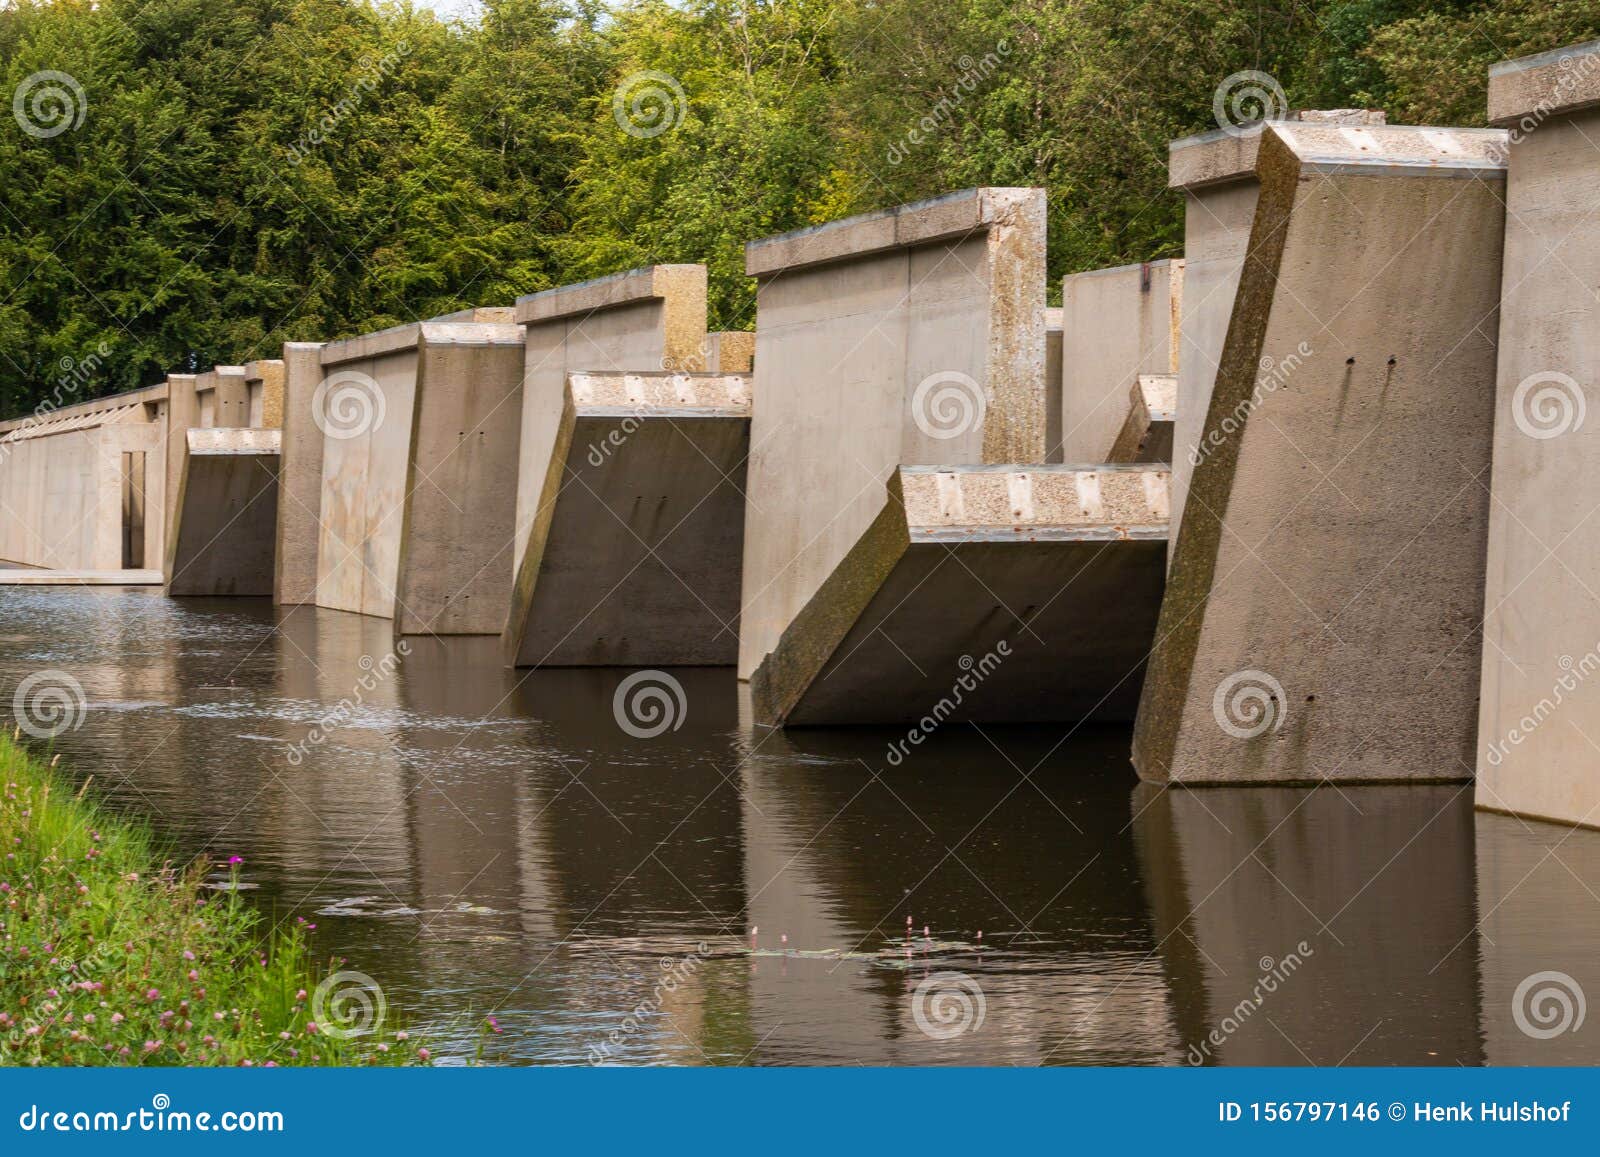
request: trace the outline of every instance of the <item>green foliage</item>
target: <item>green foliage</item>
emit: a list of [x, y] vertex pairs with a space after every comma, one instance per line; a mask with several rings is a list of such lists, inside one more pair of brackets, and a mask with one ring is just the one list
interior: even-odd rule
[[749, 239], [979, 183], [1042, 185], [1050, 193], [1050, 275], [1179, 253], [1182, 204], [1165, 189], [1167, 141], [1214, 126], [1212, 99], [1222, 79], [1247, 69], [1270, 73], [1295, 107], [1383, 107], [1395, 122], [1481, 124], [1488, 65], [1496, 60], [1600, 36], [1600, 0], [888, 0], [489, 0], [480, 19], [449, 23], [402, 0], [17, 0], [0, 11], [0, 96], [45, 69], [70, 74], [88, 102], [81, 126], [45, 138], [0, 125], [0, 413], [20, 412], [82, 380], [85, 395], [153, 383], [168, 372], [273, 355], [284, 340], [330, 339], [657, 261], [705, 262], [711, 270], [713, 324], [748, 329], [754, 302], [741, 251]]

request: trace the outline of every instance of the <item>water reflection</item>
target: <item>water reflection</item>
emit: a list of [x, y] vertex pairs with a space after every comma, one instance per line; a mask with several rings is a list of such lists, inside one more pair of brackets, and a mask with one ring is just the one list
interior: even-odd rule
[[[1287, 1063], [1573, 1063], [1600, 1059], [1594, 1028], [1542, 1041], [1519, 1030], [1509, 1000], [1529, 973], [1559, 968], [1596, 993], [1600, 836], [1475, 814], [1459, 787], [1134, 791], [1123, 732], [949, 728], [896, 768], [884, 760], [888, 732], [762, 730], [727, 670], [676, 670], [688, 708], [678, 728], [647, 740], [619, 728], [612, 700], [625, 671], [507, 671], [495, 640], [408, 640], [409, 654], [394, 655], [388, 622], [303, 608], [277, 612], [264, 601], [165, 601], [151, 590], [0, 588], [0, 691], [40, 668], [64, 669], [83, 684], [91, 705], [82, 727], [57, 741], [78, 776], [93, 773], [119, 806], [154, 818], [184, 853], [242, 854], [254, 897], [275, 917], [315, 921], [319, 946], [373, 975], [426, 1025], [444, 1057], [512, 1062], [990, 1064]], [[931, 979], [953, 972], [973, 984], [960, 1031], [944, 1040], [926, 999]], [[1246, 1017], [1239, 1003], [1303, 941], [1309, 951]], [[505, 1032], [480, 1030], [492, 1012]]]

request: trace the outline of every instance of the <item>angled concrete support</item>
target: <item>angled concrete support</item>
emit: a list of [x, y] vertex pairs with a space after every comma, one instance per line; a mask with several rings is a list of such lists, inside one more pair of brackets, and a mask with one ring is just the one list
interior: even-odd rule
[[521, 468], [517, 491], [517, 550], [511, 567], [521, 558], [551, 463], [562, 418], [567, 376], [574, 372], [609, 373], [697, 370], [706, 367], [708, 353], [706, 267], [699, 265], [656, 265], [521, 297], [515, 307], [515, 321], [525, 327], [526, 341], [521, 422]]
[[1594, 296], [1593, 272], [1600, 261], [1600, 234], [1594, 226], [1594, 197], [1600, 166], [1594, 143], [1600, 133], [1600, 41], [1496, 65], [1489, 76], [1490, 120], [1510, 129], [1504, 271], [1499, 317], [1499, 351], [1479, 731], [1475, 764], [1479, 807], [1600, 828], [1600, 768], [1593, 745], [1600, 692], [1600, 536], [1588, 481], [1600, 467], [1600, 308]]
[[902, 467], [893, 474], [878, 515], [785, 631], [750, 681], [757, 720], [788, 725], [916, 722], [922, 720], [1021, 721], [1125, 720], [1132, 717], [1160, 601], [1167, 519], [1165, 468], [1044, 466]]
[[290, 606], [316, 602], [324, 437], [313, 408], [323, 376], [320, 343], [291, 342], [284, 345], [281, 425], [283, 429], [275, 558], [274, 602]]
[[1176, 375], [1139, 375], [1129, 392], [1129, 405], [1124, 423], [1107, 457], [1108, 462], [1169, 463], [1172, 455], [1177, 385]]
[[898, 466], [1045, 461], [1048, 424], [1045, 412], [1045, 198], [1043, 190], [983, 188], [749, 243], [746, 271], [758, 279], [758, 307], [739, 672], [748, 678], [882, 511], [882, 487]]
[[1134, 761], [1143, 779], [1179, 783], [1462, 779], [1472, 775], [1487, 514], [1495, 341], [1483, 330], [1499, 299], [1505, 135], [1499, 131], [1273, 123], [1259, 136], [1260, 198], [1172, 566], [1135, 732]]
[[517, 666], [645, 666], [732, 665], [737, 654], [740, 562], [745, 519], [745, 467], [749, 441], [750, 403], [747, 380], [737, 375], [655, 374], [571, 374], [556, 447], [519, 573], [506, 634], [507, 657]]
[[184, 455], [173, 521], [170, 525], [164, 571], [165, 593], [171, 596], [268, 596], [272, 595], [281, 431], [230, 427], [192, 428], [184, 432]]
[[1063, 279], [1061, 412], [1062, 462], [1102, 462], [1118, 438], [1126, 421], [1128, 393], [1140, 375], [1171, 374], [1177, 371], [1179, 349], [1178, 324], [1184, 295], [1185, 261], [1164, 260], [1072, 274]]

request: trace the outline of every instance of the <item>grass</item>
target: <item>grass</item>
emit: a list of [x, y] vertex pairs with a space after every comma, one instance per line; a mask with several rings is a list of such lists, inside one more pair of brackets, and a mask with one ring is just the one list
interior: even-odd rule
[[[303, 927], [271, 929], [236, 890], [207, 888], [208, 861], [175, 868], [146, 827], [108, 812], [54, 769], [13, 737], [0, 738], [0, 1065], [383, 1065], [428, 1063], [429, 1051], [395, 1029], [392, 1016], [373, 1022], [376, 988], [363, 976], [314, 966]], [[236, 884], [238, 861], [228, 866]]]

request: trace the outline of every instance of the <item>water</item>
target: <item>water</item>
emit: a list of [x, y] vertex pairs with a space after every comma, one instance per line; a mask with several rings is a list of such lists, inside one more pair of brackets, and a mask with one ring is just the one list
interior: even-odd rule
[[[42, 670], [69, 673], [88, 699], [81, 725], [55, 741], [74, 776], [92, 775], [117, 807], [147, 817], [187, 855], [242, 856], [250, 896], [276, 919], [311, 919], [318, 949], [375, 978], [449, 1061], [554, 1062], [813, 1064], [1371, 1064], [1596, 1063], [1600, 1024], [1578, 1025], [1573, 997], [1600, 992], [1600, 835], [1476, 812], [1464, 786], [1154, 791], [1136, 784], [1125, 730], [945, 728], [898, 767], [884, 758], [891, 731], [756, 729], [729, 670], [675, 670], [686, 704], [678, 729], [639, 739], [619, 727], [612, 698], [626, 671], [507, 671], [495, 640], [416, 641], [396, 664], [387, 622], [254, 600], [164, 600], [152, 589], [0, 587], [0, 693]], [[1574, 1007], [1565, 1031], [1548, 998], [1554, 983]]]

